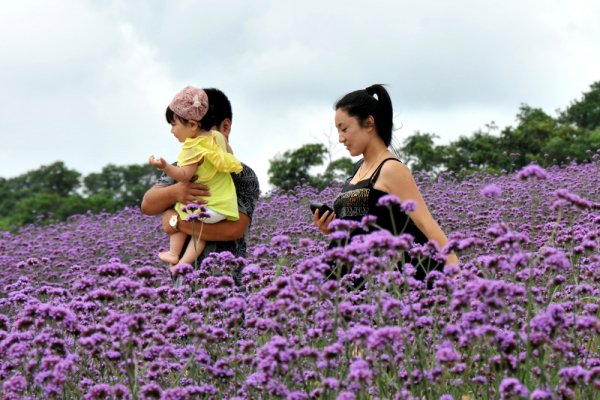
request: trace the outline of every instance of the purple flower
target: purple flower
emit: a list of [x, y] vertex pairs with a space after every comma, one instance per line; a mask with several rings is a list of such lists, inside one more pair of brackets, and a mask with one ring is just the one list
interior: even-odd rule
[[185, 220], [190, 222], [195, 221], [200, 221], [206, 218], [210, 217], [205, 206], [193, 203], [183, 206], [182, 209], [183, 212], [187, 213]]
[[519, 397], [526, 398], [528, 394], [528, 390], [518, 379], [514, 378], [506, 378], [501, 381], [499, 388], [500, 392], [502, 398]]
[[113, 386], [113, 392], [115, 399], [122, 400], [129, 399], [130, 397], [130, 393], [129, 389], [125, 386], [121, 384], [117, 384]]
[[551, 391], [544, 390], [540, 389], [536, 389], [531, 393], [530, 400], [552, 400], [555, 398]]
[[88, 392], [83, 399], [90, 400], [110, 399], [112, 393], [110, 385], [106, 384], [96, 384], [90, 388]]
[[366, 341], [372, 334], [374, 330], [373, 328], [369, 326], [360, 325], [352, 328], [346, 333], [346, 339], [353, 342]]
[[535, 164], [532, 164], [525, 167], [519, 171], [516, 175], [517, 179], [521, 180], [525, 180], [533, 177], [539, 179], [547, 179], [548, 175], [544, 169], [539, 166]]
[[416, 202], [412, 200], [407, 200], [401, 204], [401, 207], [400, 207], [403, 212], [407, 214], [411, 213], [415, 211], [417, 207]]
[[439, 363], [452, 365], [453, 364], [460, 360], [460, 356], [454, 349], [450, 341], [446, 340], [442, 344], [438, 349], [436, 353], [436, 358]]
[[333, 231], [346, 231], [348, 232], [360, 227], [360, 223], [358, 221], [341, 219], [337, 218], [339, 219], [335, 219], [329, 224], [328, 228]]
[[206, 207], [202, 205], [194, 203], [190, 203], [186, 205], [185, 204], [182, 208], [182, 211], [188, 213], [192, 213], [199, 210], [201, 211], [205, 211], [206, 209]]
[[589, 377], [589, 373], [590, 372], [579, 366], [574, 367], [569, 367], [561, 369], [558, 374], [567, 385], [575, 385], [579, 383], [586, 383]]
[[144, 400], [160, 399], [162, 391], [159, 385], [155, 383], [150, 383], [141, 387], [140, 392], [140, 398]]
[[356, 400], [356, 397], [354, 393], [347, 391], [344, 391], [340, 392], [337, 398], [337, 400]]
[[173, 388], [170, 388], [163, 391], [160, 399], [163, 400], [185, 400], [189, 398], [189, 394], [187, 389], [183, 387], [177, 387]]
[[369, 229], [367, 228], [373, 225], [376, 224], [377, 218], [376, 216], [370, 215], [364, 215], [366, 216], [362, 217], [360, 224], [363, 229]]
[[335, 390], [339, 388], [340, 385], [338, 380], [334, 378], [325, 378], [322, 383], [322, 385], [324, 388], [331, 389]]
[[502, 190], [498, 185], [494, 184], [489, 184], [482, 189], [480, 190], [480, 194], [487, 197], [495, 197], [499, 196], [502, 192]]
[[349, 238], [349, 232], [339, 230], [341, 231], [335, 231], [328, 235], [330, 239], [335, 241], [340, 240], [345, 240]]
[[326, 345], [323, 349], [323, 357], [327, 360], [333, 359], [338, 357], [338, 355], [342, 353], [343, 349], [342, 345], [338, 343], [334, 343], [334, 344], [327, 346]]
[[277, 235], [272, 237], [271, 241], [271, 245], [273, 246], [280, 247], [285, 247], [289, 245], [289, 236], [285, 235]]
[[373, 376], [373, 374], [369, 367], [369, 364], [365, 360], [359, 359], [352, 362], [350, 366], [349, 374], [348, 375], [348, 379], [353, 382], [366, 382], [370, 381]]
[[24, 377], [17, 373], [17, 374], [13, 376], [7, 380], [3, 383], [3, 391], [5, 394], [9, 393], [17, 395], [22, 393], [27, 387], [27, 383]]
[[565, 201], [579, 208], [586, 209], [592, 208], [596, 209], [600, 208], [600, 203], [594, 203], [568, 191], [564, 189], [560, 189], [555, 192], [556, 197], [561, 200]]
[[382, 206], [387, 207], [395, 205], [400, 205], [401, 203], [400, 199], [396, 196], [392, 194], [386, 194], [379, 198], [376, 205], [378, 206]]

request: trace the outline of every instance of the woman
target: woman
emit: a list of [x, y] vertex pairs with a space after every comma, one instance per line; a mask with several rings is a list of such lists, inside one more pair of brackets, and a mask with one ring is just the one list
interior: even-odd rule
[[[348, 178], [340, 194], [334, 201], [334, 213], [325, 212], [320, 216], [318, 209], [314, 214], [314, 222], [323, 234], [330, 234], [329, 224], [335, 217], [360, 221], [366, 215], [373, 215], [377, 217], [377, 225], [396, 234], [409, 233], [414, 237], [416, 243], [425, 244], [428, 240], [435, 241], [441, 249], [447, 244], [448, 240], [445, 234], [429, 212], [410, 170], [388, 150], [392, 139], [393, 113], [391, 100], [385, 88], [377, 84], [364, 89], [348, 93], [335, 104], [335, 123], [339, 136], [339, 142], [345, 145], [351, 156], [363, 155], [363, 159], [356, 164], [352, 176]], [[392, 216], [387, 206], [377, 206], [378, 201], [385, 195], [394, 195], [403, 203], [410, 200], [415, 203], [416, 208], [406, 214], [397, 204], [392, 206]], [[447, 257], [446, 264], [458, 265], [458, 258], [452, 253]], [[424, 279], [427, 271], [413, 263], [417, 268], [417, 279]], [[441, 269], [442, 265], [434, 262], [432, 268]], [[366, 233], [361, 230], [355, 230], [352, 235]], [[414, 261], [409, 257], [404, 260], [408, 262]]]

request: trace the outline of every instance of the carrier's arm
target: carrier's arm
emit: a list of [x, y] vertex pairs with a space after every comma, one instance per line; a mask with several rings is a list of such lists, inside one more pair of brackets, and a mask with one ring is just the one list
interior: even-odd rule
[[151, 187], [145, 194], [142, 200], [141, 207], [141, 211], [147, 215], [157, 215], [172, 207], [177, 202], [184, 204], [194, 203], [201, 204], [208, 202], [200, 197], [210, 196], [209, 187], [203, 184], [188, 182], [179, 182], [174, 184], [165, 186], [158, 184]]
[[[235, 221], [226, 220], [213, 224], [203, 224], [200, 240], [208, 241], [227, 241], [236, 240], [242, 238], [249, 227], [250, 221], [249, 216], [239, 211], [239, 219]], [[176, 229], [189, 235], [198, 234], [200, 230], [198, 222], [193, 230], [190, 222], [180, 220]], [[175, 231], [171, 228], [168, 222], [171, 217], [176, 214], [174, 210], [168, 210], [164, 212], [162, 220], [164, 229], [168, 234]]]

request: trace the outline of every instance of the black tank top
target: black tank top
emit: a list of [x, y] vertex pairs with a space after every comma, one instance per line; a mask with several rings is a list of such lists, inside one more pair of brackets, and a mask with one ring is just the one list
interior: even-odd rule
[[[364, 160], [359, 161], [355, 166], [352, 174], [346, 181], [341, 192], [334, 201], [334, 209], [337, 218], [360, 221], [365, 215], [371, 215], [377, 218], [376, 225], [395, 234], [407, 233], [413, 236], [415, 243], [425, 244], [428, 240], [424, 233], [419, 229], [406, 213], [402, 211], [399, 205], [392, 205], [392, 214], [387, 206], [377, 206], [378, 200], [389, 193], [373, 188], [376, 182], [383, 166], [387, 161], [402, 162], [395, 158], [387, 158], [381, 162], [371, 176], [354, 184], [350, 183]], [[438, 269], [442, 268], [441, 264], [429, 259], [427, 270]], [[364, 229], [358, 228], [351, 232], [351, 237], [367, 233]], [[426, 272], [417, 267], [417, 279], [423, 280]], [[335, 247], [340, 244], [333, 241], [329, 247]], [[412, 262], [411, 258], [407, 256], [404, 262]], [[371, 226], [370, 231], [378, 229]], [[394, 233], [395, 226], [398, 231]]]
[[[354, 184], [350, 183], [363, 161], [359, 161], [354, 168], [353, 175], [347, 179], [340, 194], [336, 198], [334, 202], [334, 210], [338, 218], [354, 220], [360, 221], [365, 215], [372, 215], [376, 217], [378, 226], [395, 234], [408, 233], [412, 235], [417, 243], [423, 244], [427, 242], [427, 238], [408, 216], [408, 215], [401, 210], [399, 205], [393, 205], [391, 215], [387, 206], [377, 206], [377, 203], [381, 197], [390, 193], [376, 189], [373, 187], [377, 180], [384, 164], [389, 161], [400, 162], [397, 158], [387, 158], [381, 162], [371, 176]], [[359, 230], [355, 234], [366, 233]], [[398, 231], [394, 233], [394, 225]], [[393, 217], [394, 223], [391, 222]], [[404, 230], [400, 231], [405, 226]]]

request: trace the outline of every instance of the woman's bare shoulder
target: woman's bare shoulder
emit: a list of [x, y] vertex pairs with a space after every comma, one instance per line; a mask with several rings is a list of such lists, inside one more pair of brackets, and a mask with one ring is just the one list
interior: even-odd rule
[[380, 177], [385, 179], [389, 178], [393, 179], [394, 178], [408, 178], [413, 176], [409, 168], [404, 163], [399, 160], [395, 161], [390, 160], [385, 163], [381, 168]]

